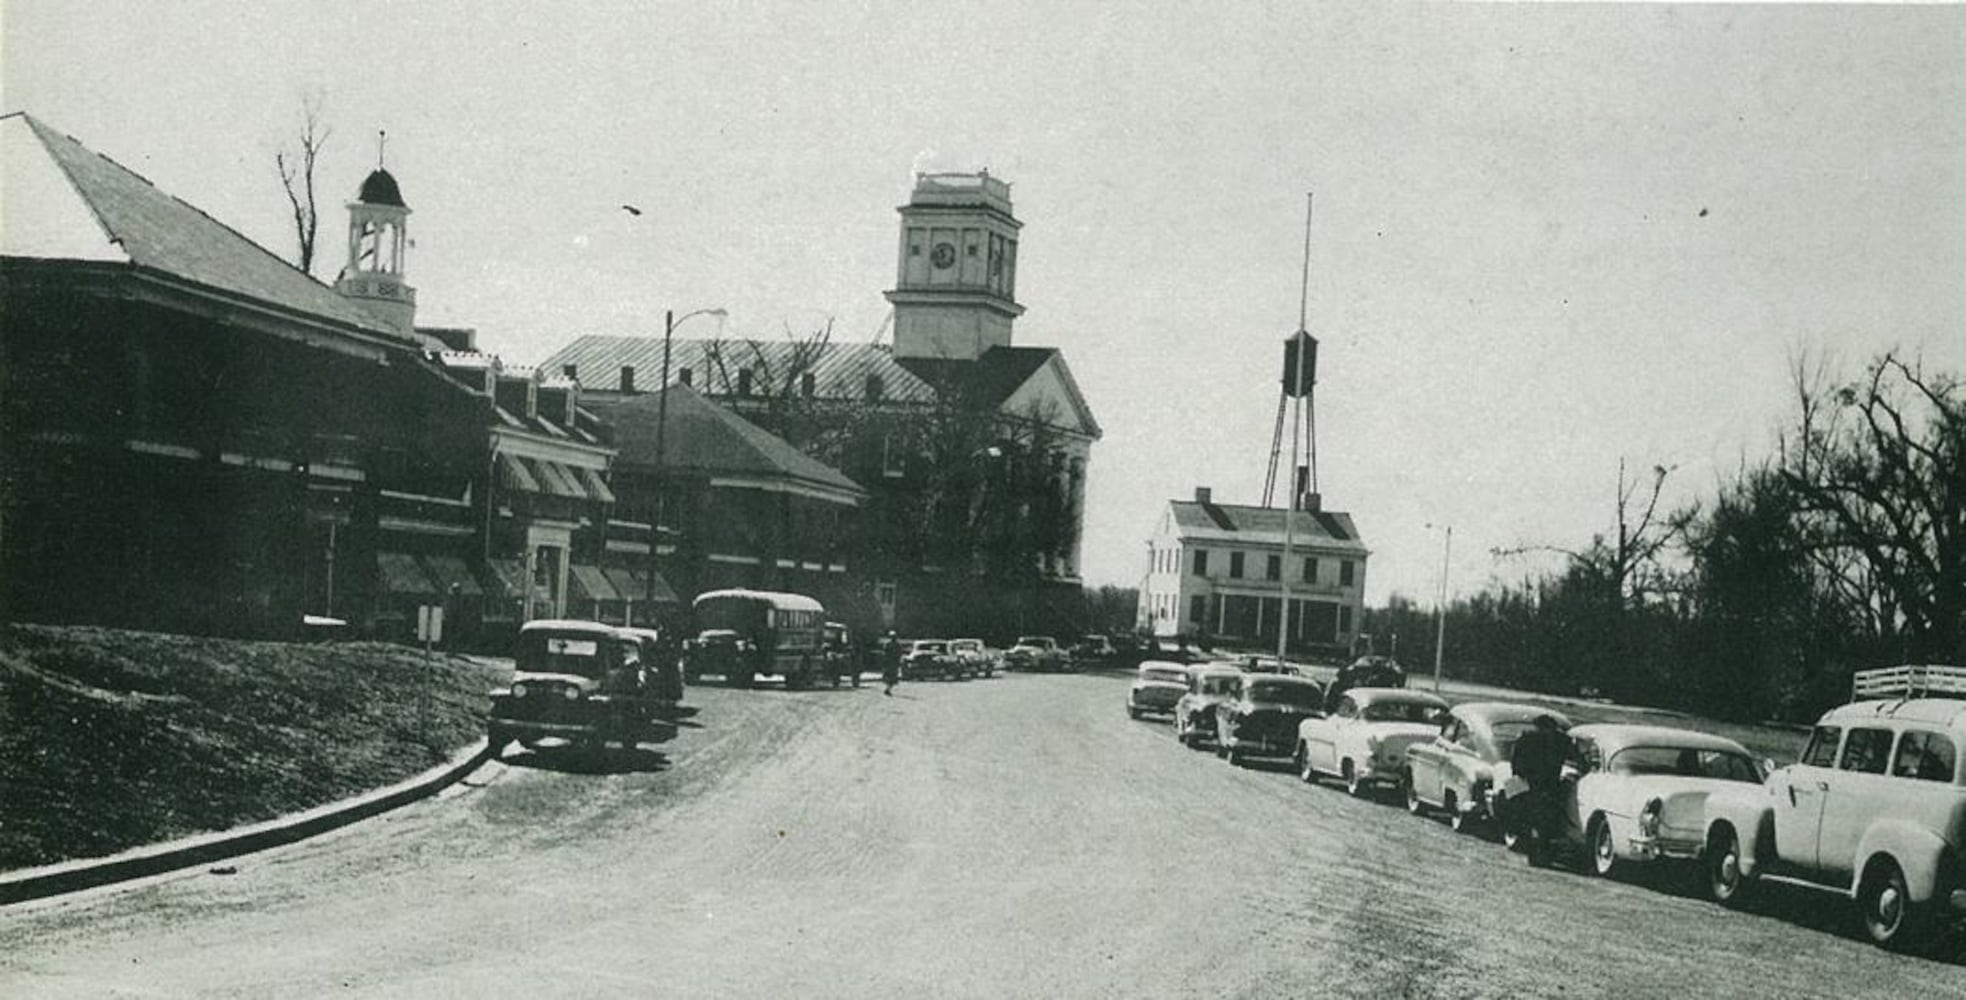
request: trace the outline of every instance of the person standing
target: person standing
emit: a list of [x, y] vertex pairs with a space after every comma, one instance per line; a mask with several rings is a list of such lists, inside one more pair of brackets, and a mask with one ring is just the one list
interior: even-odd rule
[[880, 650], [882, 679], [884, 686], [884, 695], [891, 697], [894, 688], [900, 680], [901, 652], [899, 643], [893, 630], [888, 630], [882, 639], [882, 645]]
[[1511, 765], [1515, 775], [1523, 779], [1528, 788], [1522, 820], [1527, 841], [1526, 850], [1530, 864], [1539, 867], [1549, 863], [1553, 849], [1563, 836], [1566, 824], [1563, 815], [1561, 790], [1563, 766], [1574, 754], [1574, 746], [1555, 717], [1544, 713], [1536, 717], [1532, 729], [1517, 740], [1511, 754]]

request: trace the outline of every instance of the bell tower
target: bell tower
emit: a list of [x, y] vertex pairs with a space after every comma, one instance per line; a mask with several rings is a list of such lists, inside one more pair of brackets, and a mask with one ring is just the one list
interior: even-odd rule
[[409, 208], [405, 205], [395, 178], [382, 166], [379, 152], [378, 167], [363, 181], [356, 200], [347, 204], [349, 219], [346, 263], [336, 283], [336, 290], [346, 297], [365, 303], [375, 314], [391, 323], [402, 336], [414, 336], [415, 289], [403, 279]]
[[993, 347], [1010, 345], [1013, 320], [1025, 310], [1014, 299], [1019, 222], [1012, 214], [1009, 185], [983, 170], [975, 174], [918, 174], [909, 203], [898, 208], [901, 219], [897, 287], [884, 294], [894, 309], [894, 353], [897, 358], [974, 360]]

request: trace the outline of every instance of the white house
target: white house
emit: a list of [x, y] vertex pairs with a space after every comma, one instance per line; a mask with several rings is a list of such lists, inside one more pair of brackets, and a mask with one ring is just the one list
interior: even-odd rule
[[1193, 501], [1170, 500], [1147, 544], [1148, 569], [1140, 589], [1139, 624], [1158, 636], [1205, 636], [1216, 642], [1274, 648], [1279, 633], [1286, 584], [1290, 601], [1289, 648], [1350, 647], [1362, 622], [1366, 566], [1370, 552], [1360, 538], [1350, 514], [1323, 510], [1314, 493], [1300, 510], [1214, 503], [1209, 488], [1197, 488]]

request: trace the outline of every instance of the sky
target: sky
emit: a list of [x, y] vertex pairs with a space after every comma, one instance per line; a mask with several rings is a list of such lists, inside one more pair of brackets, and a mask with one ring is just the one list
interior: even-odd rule
[[[835, 340], [867, 340], [883, 326], [895, 277], [898, 216], [917, 171], [989, 171], [1010, 182], [1021, 231], [1017, 344], [1060, 347], [1106, 433], [1090, 459], [1083, 567], [1088, 584], [1137, 585], [1147, 568], [1145, 542], [1166, 502], [1208, 485], [1218, 502], [1260, 502], [1276, 409], [1282, 340], [1298, 326], [1308, 192], [1312, 194], [1307, 327], [1321, 341], [1315, 413], [1323, 505], [1352, 513], [1368, 546], [1367, 601], [1434, 600], [1445, 560], [1451, 594], [1519, 580], [1542, 565], [1495, 551], [1533, 545], [1579, 548], [1613, 527], [1619, 464], [1671, 467], [1666, 502], [1691, 503], [1770, 450], [1790, 407], [1794, 360], [1820, 358], [1848, 373], [1893, 348], [1953, 374], [1966, 364], [1966, 7], [994, 3], [987, 6], [886, 3], [147, 3], [8, 0], [0, 17], [0, 109], [28, 111], [281, 254], [293, 254], [292, 227], [271, 159], [313, 94], [332, 133], [322, 160], [324, 279], [339, 269], [346, 201], [377, 161], [377, 130], [408, 204], [419, 323], [477, 327], [482, 348], [530, 364], [584, 333], [660, 336], [663, 310], [728, 309], [723, 336], [781, 338], [832, 323]], [[706, 316], [678, 334], [718, 335]]]

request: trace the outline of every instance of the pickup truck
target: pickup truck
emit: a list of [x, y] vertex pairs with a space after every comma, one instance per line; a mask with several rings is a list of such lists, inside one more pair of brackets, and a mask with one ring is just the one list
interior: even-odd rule
[[1872, 941], [1889, 949], [1910, 949], [1929, 941], [1939, 924], [1966, 918], [1966, 770], [1966, 667], [1906, 666], [1857, 673], [1852, 702], [1822, 715], [1798, 763], [1772, 771], [1765, 784], [1712, 795], [1706, 806], [1705, 891], [1715, 901], [1736, 906], [1759, 878], [1836, 892], [1855, 902]]

